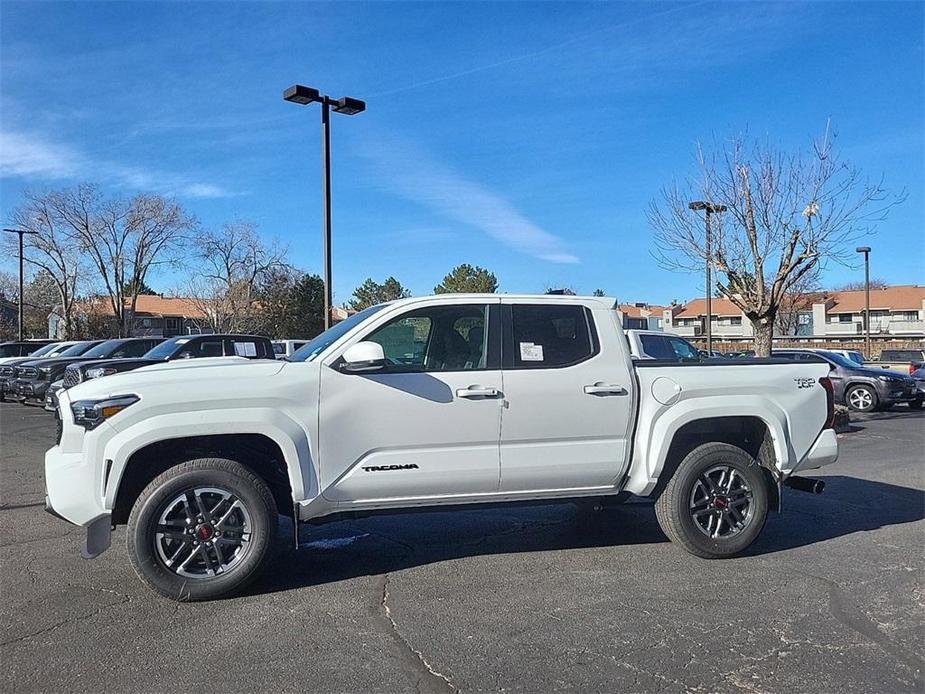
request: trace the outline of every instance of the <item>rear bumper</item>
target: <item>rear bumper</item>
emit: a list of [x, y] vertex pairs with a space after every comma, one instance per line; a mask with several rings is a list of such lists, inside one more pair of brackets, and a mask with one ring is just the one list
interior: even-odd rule
[[820, 434], [804, 458], [792, 469], [787, 474], [818, 468], [835, 463], [838, 457], [838, 446], [837, 437], [834, 429], [824, 429]]

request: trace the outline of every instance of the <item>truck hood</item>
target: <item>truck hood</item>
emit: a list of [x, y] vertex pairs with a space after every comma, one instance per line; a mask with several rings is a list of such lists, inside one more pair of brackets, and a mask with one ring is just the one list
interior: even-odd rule
[[244, 393], [277, 374], [285, 367], [286, 363], [273, 360], [254, 360], [232, 357], [218, 357], [172, 361], [154, 364], [130, 371], [84, 382], [68, 390], [70, 400], [103, 398], [118, 394], [135, 393], [144, 396], [146, 391], [161, 390], [165, 387], [174, 388], [177, 400], [196, 399], [212, 394], [222, 393], [228, 388]]

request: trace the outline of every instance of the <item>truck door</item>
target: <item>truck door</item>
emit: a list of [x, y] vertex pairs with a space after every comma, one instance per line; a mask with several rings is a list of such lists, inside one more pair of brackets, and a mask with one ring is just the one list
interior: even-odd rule
[[593, 311], [584, 306], [555, 300], [544, 304], [502, 303], [504, 403], [501, 431], [501, 492], [612, 487], [622, 475], [627, 461], [634, 406], [634, 389], [625, 349], [614, 323], [615, 312], [606, 310]]
[[322, 369], [320, 404], [320, 462], [325, 498], [340, 501], [390, 500], [475, 494], [496, 492], [499, 484], [499, 445], [502, 393], [500, 362], [501, 345], [499, 300], [455, 302], [444, 299], [438, 304], [416, 306], [374, 328], [358, 339], [380, 343], [388, 364], [382, 371], [352, 374], [338, 369], [336, 362]]

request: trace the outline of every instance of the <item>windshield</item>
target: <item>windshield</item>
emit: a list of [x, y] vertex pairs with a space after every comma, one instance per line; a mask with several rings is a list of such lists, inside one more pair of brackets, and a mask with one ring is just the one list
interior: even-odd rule
[[80, 356], [91, 358], [98, 358], [107, 357], [124, 341], [116, 339], [108, 340], [88, 350]]
[[826, 351], [819, 351], [823, 355], [829, 360], [840, 366], [847, 368], [855, 369], [860, 368], [858, 364], [840, 354]]
[[96, 344], [96, 342], [80, 342], [55, 355], [61, 357], [68, 357], [81, 356]]
[[189, 336], [178, 336], [162, 342], [143, 355], [143, 358], [158, 359], [165, 359], [171, 356], [176, 351], [179, 346], [188, 343], [192, 338]]
[[38, 357], [43, 356], [53, 351], [60, 346], [61, 343], [52, 343], [42, 347], [34, 352], [33, 352], [28, 356], [34, 357]]
[[287, 360], [295, 362], [306, 362], [311, 361], [320, 353], [356, 326], [384, 308], [388, 304], [379, 304], [367, 308], [334, 325], [311, 340], [291, 355]]

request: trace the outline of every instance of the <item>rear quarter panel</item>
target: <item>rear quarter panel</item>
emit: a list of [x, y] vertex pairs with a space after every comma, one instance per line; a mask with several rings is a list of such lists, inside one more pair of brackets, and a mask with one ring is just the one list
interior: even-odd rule
[[823, 428], [827, 414], [826, 395], [818, 380], [829, 373], [828, 365], [815, 363], [757, 364], [744, 362], [733, 364], [637, 366], [640, 395], [640, 412], [634, 442], [633, 462], [626, 489], [634, 494], [647, 494], [652, 491], [664, 466], [675, 433], [685, 425], [696, 420], [718, 417], [751, 416], [761, 419], [767, 426], [771, 435], [778, 469], [787, 474], [803, 459]]

